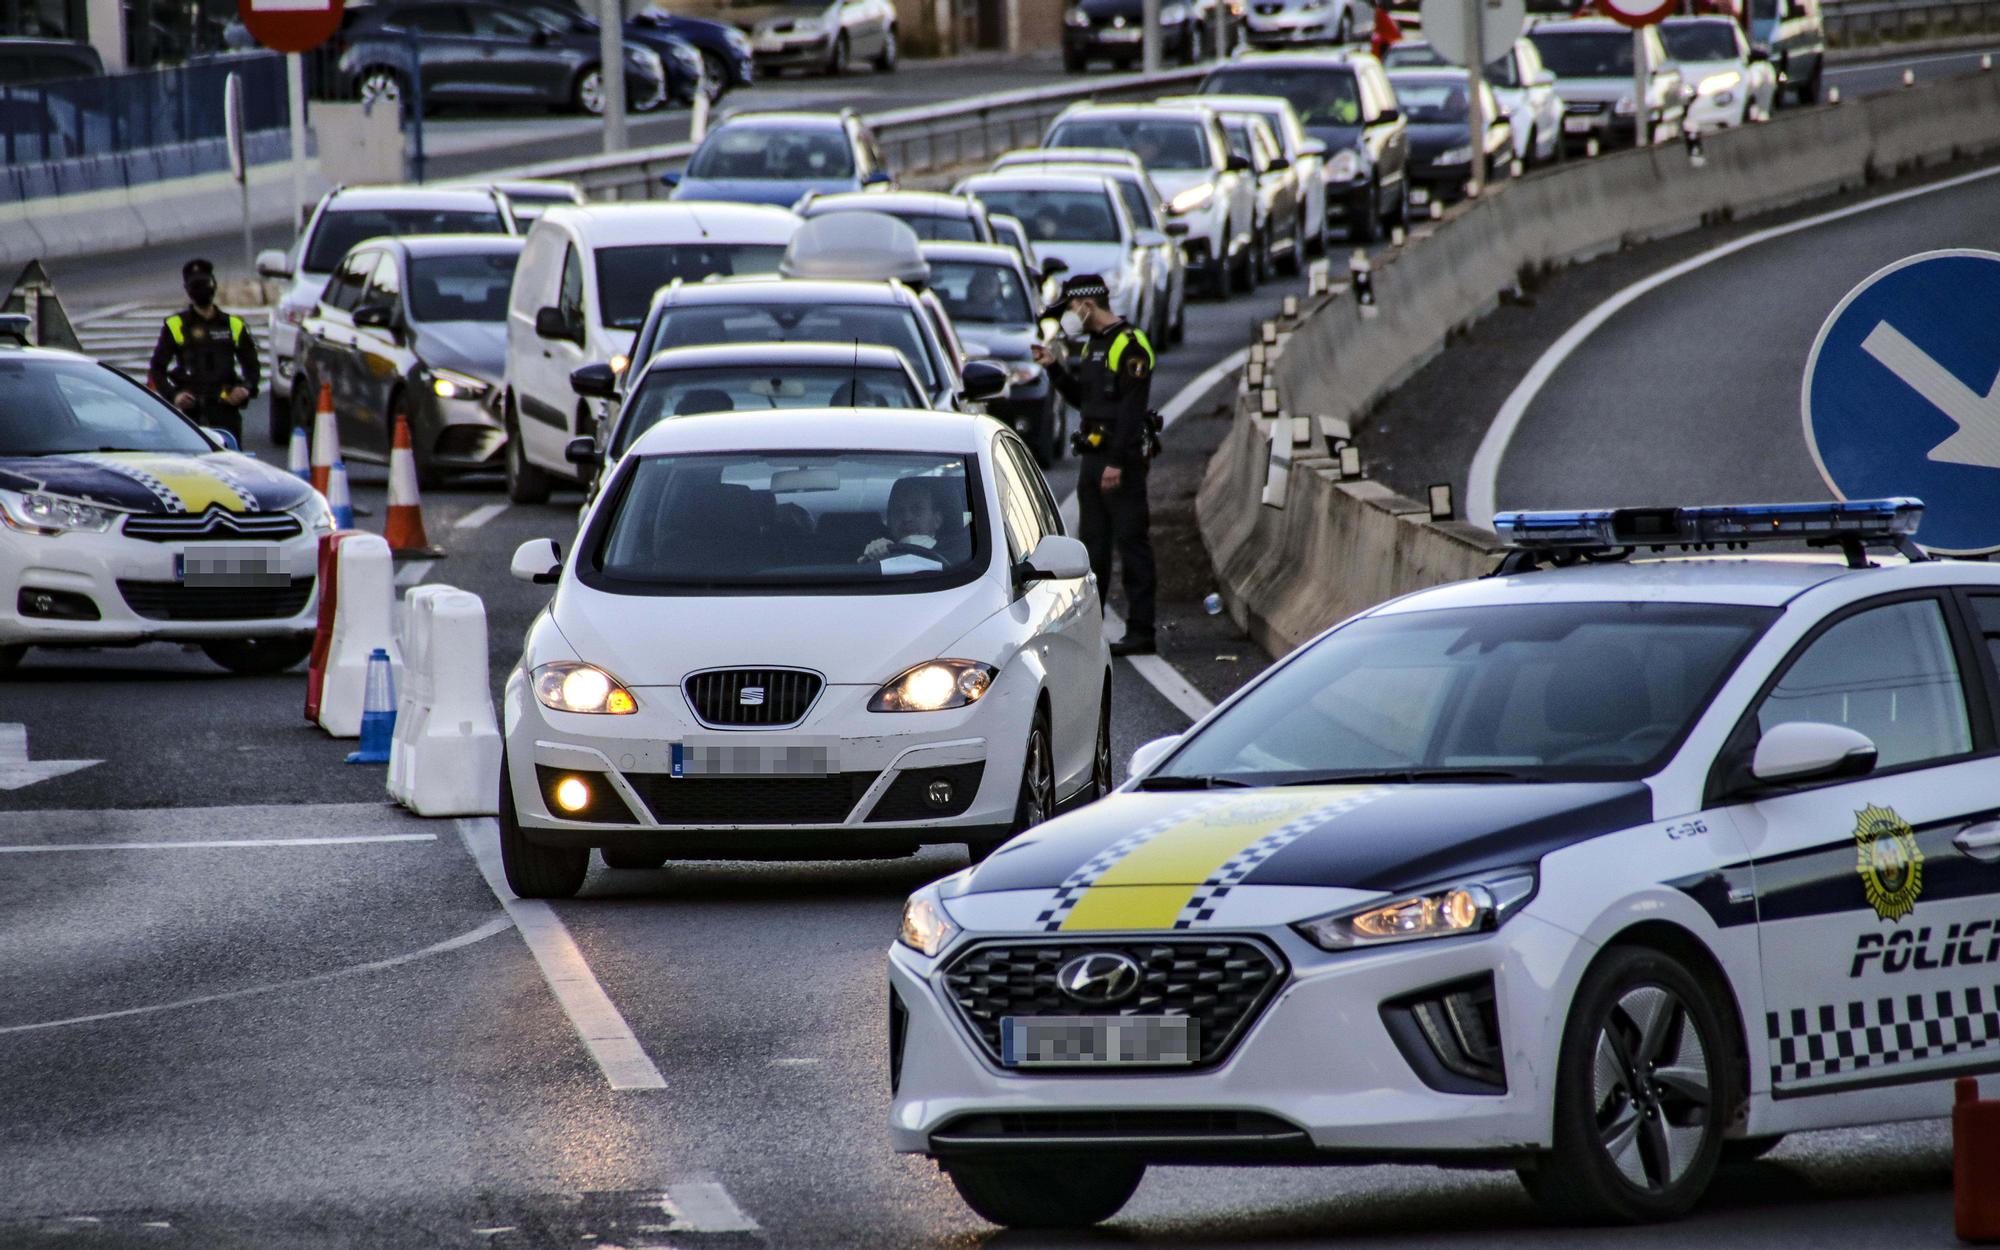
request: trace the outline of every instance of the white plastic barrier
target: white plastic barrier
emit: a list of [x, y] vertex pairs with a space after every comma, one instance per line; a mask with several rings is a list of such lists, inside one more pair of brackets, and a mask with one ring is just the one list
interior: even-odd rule
[[343, 541], [335, 552], [338, 592], [318, 719], [322, 728], [334, 738], [359, 738], [369, 656], [377, 647], [388, 650], [398, 689], [404, 684], [403, 662], [393, 623], [395, 595], [392, 559], [387, 542], [376, 534], [356, 534]]
[[403, 649], [406, 660], [388, 770], [387, 788], [391, 797], [420, 816], [496, 815], [502, 743], [490, 696], [486, 619], [482, 600], [476, 595], [448, 586], [429, 584], [406, 592]]

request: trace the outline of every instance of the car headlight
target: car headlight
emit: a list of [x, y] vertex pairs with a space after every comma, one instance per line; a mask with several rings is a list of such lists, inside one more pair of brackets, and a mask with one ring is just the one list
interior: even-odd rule
[[1634, 97], [1628, 94], [1621, 97], [1615, 104], [1614, 111], [1617, 115], [1628, 116], [1634, 114]]
[[532, 671], [531, 681], [537, 700], [546, 708], [573, 713], [627, 715], [636, 712], [637, 704], [632, 693], [608, 673], [594, 665], [581, 662], [559, 661], [541, 665]]
[[1472, 146], [1468, 144], [1463, 146], [1452, 148], [1445, 151], [1436, 158], [1436, 163], [1443, 165], [1468, 163], [1472, 157]]
[[56, 536], [66, 533], [101, 533], [106, 531], [120, 513], [115, 510], [56, 495], [0, 491], [0, 518], [10, 529], [43, 536]]
[[1698, 84], [1697, 92], [1701, 95], [1713, 95], [1729, 91], [1743, 81], [1740, 71], [1730, 70], [1707, 76]]
[[1385, 902], [1371, 903], [1294, 924], [1294, 929], [1323, 950], [1336, 951], [1490, 931], [1517, 912], [1536, 892], [1536, 873], [1531, 869], [1516, 869], [1453, 883]]
[[292, 513], [306, 530], [317, 533], [330, 533], [334, 526], [334, 519], [330, 506], [324, 496], [316, 490], [311, 490], [307, 497]]
[[808, 34], [818, 33], [822, 28], [822, 19], [817, 16], [809, 16], [796, 19], [793, 24], [793, 33]]
[[1332, 179], [1342, 181], [1350, 181], [1358, 177], [1360, 170], [1359, 156], [1353, 149], [1343, 148], [1332, 155], [1327, 162], [1327, 176]]
[[1072, 7], [1066, 11], [1064, 20], [1067, 25], [1074, 28], [1087, 28], [1090, 24], [1090, 20], [1087, 14], [1079, 7]]
[[1164, 25], [1177, 25], [1186, 21], [1188, 17], [1188, 10], [1186, 5], [1181, 3], [1174, 3], [1161, 6], [1159, 18], [1160, 22]]
[[1208, 206], [1214, 198], [1214, 188], [1208, 184], [1202, 184], [1185, 189], [1174, 197], [1168, 205], [1169, 213], [1176, 215], [1186, 215], [1200, 210]]
[[947, 916], [933, 885], [913, 895], [906, 901], [897, 938], [903, 944], [929, 957], [935, 957], [958, 935], [959, 927]]
[[914, 666], [882, 686], [869, 702], [867, 710], [879, 712], [919, 712], [961, 707], [978, 701], [990, 686], [997, 672], [992, 666], [967, 660], [943, 659]]
[[1039, 382], [1044, 375], [1043, 367], [1031, 361], [1026, 362], [1014, 362], [1008, 366], [1008, 377], [1011, 385], [1029, 385]]
[[431, 389], [437, 397], [445, 399], [463, 399], [476, 401], [482, 399], [492, 388], [490, 384], [472, 376], [448, 369], [432, 368]]

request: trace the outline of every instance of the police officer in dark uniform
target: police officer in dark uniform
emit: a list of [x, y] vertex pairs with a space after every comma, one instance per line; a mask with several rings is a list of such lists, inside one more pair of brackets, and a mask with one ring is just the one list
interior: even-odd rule
[[1109, 310], [1109, 290], [1100, 275], [1085, 274], [1072, 276], [1044, 317], [1060, 317], [1067, 336], [1086, 336], [1080, 359], [1066, 364], [1037, 343], [1034, 358], [1047, 367], [1056, 390], [1081, 413], [1082, 428], [1072, 439], [1080, 458], [1078, 497], [1081, 531], [1101, 593], [1108, 595], [1113, 550], [1122, 566], [1127, 615], [1125, 636], [1110, 645], [1114, 655], [1152, 654], [1155, 649], [1155, 566], [1149, 533], [1148, 465], [1158, 446], [1149, 401], [1155, 354], [1143, 333]]
[[199, 258], [189, 261], [181, 270], [190, 305], [166, 318], [150, 362], [147, 385], [204, 426], [226, 430], [241, 443], [243, 435], [242, 409], [258, 391], [260, 376], [258, 347], [244, 320], [215, 306], [217, 287], [212, 262]]

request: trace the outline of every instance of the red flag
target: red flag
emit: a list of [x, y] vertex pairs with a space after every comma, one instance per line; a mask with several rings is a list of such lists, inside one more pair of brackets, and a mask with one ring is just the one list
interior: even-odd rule
[[1378, 58], [1382, 56], [1387, 48], [1401, 39], [1401, 31], [1386, 5], [1378, 5], [1375, 10], [1375, 19], [1371, 42], [1372, 51]]

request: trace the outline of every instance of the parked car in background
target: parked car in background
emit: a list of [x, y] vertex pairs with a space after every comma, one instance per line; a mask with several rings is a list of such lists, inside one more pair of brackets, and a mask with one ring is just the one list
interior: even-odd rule
[[749, 37], [737, 27], [725, 22], [676, 14], [657, 4], [641, 10], [630, 19], [634, 25], [658, 29], [684, 40], [696, 50], [702, 62], [705, 88], [712, 100], [720, 100], [729, 90], [753, 85], [755, 79], [754, 58]]
[[[1072, 0], [1064, 12], [1062, 40], [1064, 70], [1072, 73], [1083, 72], [1093, 59], [1107, 61], [1118, 70], [1132, 69], [1142, 56], [1143, 0]], [[1161, 58], [1189, 65], [1200, 63], [1208, 54], [1215, 0], [1161, 0], [1159, 8]]]
[[1243, 9], [1243, 39], [1252, 48], [1265, 48], [1314, 44], [1344, 45], [1369, 36], [1375, 23], [1374, 8], [1363, 0], [1248, 0]]
[[1283, 96], [1269, 95], [1164, 97], [1160, 103], [1194, 102], [1219, 111], [1257, 114], [1265, 119], [1280, 146], [1280, 150], [1297, 179], [1306, 223], [1302, 235], [1311, 254], [1322, 254], [1327, 242], [1327, 206], [1326, 143], [1307, 135], [1296, 110]]
[[1253, 246], [1258, 282], [1268, 280], [1274, 268], [1282, 264], [1288, 274], [1299, 272], [1305, 229], [1297, 179], [1263, 116], [1237, 112], [1218, 113], [1233, 151], [1249, 159], [1256, 184], [1257, 222]]
[[1408, 223], [1407, 129], [1380, 61], [1364, 51], [1245, 53], [1212, 70], [1202, 81], [1200, 95], [1278, 95], [1290, 101], [1307, 134], [1326, 146], [1326, 205], [1329, 221], [1345, 226], [1350, 239], [1365, 243], [1380, 237], [1385, 222]]
[[290, 251], [268, 249], [255, 258], [260, 276], [289, 280], [289, 285], [273, 308], [269, 329], [270, 371], [270, 436], [280, 446], [289, 438], [291, 412], [288, 405], [295, 366], [297, 328], [318, 301], [329, 277], [354, 244], [373, 237], [421, 234], [516, 234], [519, 230], [508, 201], [493, 189], [438, 189], [398, 186], [339, 187], [322, 196]]
[[89, 44], [67, 40], [27, 37], [0, 37], [0, 85], [23, 86], [64, 79], [102, 76], [105, 71], [100, 53]]
[[866, 63], [879, 72], [893, 72], [899, 59], [899, 34], [894, 0], [723, 0], [717, 16], [746, 30], [758, 72], [774, 77], [787, 68], [838, 76], [857, 63]]
[[[628, 20], [620, 30], [626, 45], [646, 48], [658, 55], [666, 72], [665, 93], [667, 101], [689, 105], [700, 87], [704, 69], [702, 57], [692, 44], [660, 26]], [[576, 0], [508, 0], [508, 6], [522, 16], [533, 18], [556, 30], [583, 34], [594, 40], [601, 36], [596, 5], [586, 8]]]
[[834, 213], [862, 211], [880, 213], [901, 220], [921, 240], [992, 243], [995, 239], [983, 204], [962, 195], [934, 192], [901, 190], [888, 192], [854, 192], [823, 195], [808, 193], [794, 210], [808, 220]]
[[1688, 104], [1687, 124], [1697, 131], [1713, 131], [1770, 119], [1775, 109], [1778, 92], [1778, 77], [1767, 56], [1751, 47], [1738, 23], [1729, 17], [1676, 17], [1662, 21], [1659, 33], [1669, 56], [1678, 64], [1686, 82], [1694, 86], [1695, 98]]
[[1776, 71], [1783, 89], [1792, 93], [1800, 104], [1818, 101], [1825, 66], [1826, 44], [1820, 0], [1750, 0], [1750, 37], [1753, 46], [1766, 54]]
[[[1535, 24], [1528, 32], [1529, 38], [1556, 79], [1555, 88], [1564, 105], [1564, 139], [1567, 150], [1581, 150], [1593, 137], [1603, 146], [1632, 146], [1639, 132], [1634, 120], [1634, 37], [1629, 29], [1608, 19], [1587, 18]], [[1657, 26], [1643, 27], [1638, 42], [1645, 58], [1644, 69], [1648, 84], [1643, 110], [1653, 141], [1678, 135], [1692, 91], [1666, 53]]]
[[551, 208], [530, 230], [509, 299], [507, 366], [501, 405], [510, 449], [506, 460], [510, 497], [521, 503], [545, 500], [552, 476], [574, 478], [577, 470], [565, 457], [570, 440], [596, 429], [596, 416], [574, 395], [571, 373], [588, 364], [605, 364], [620, 373], [628, 366], [635, 337], [659, 288], [680, 279], [699, 282], [712, 276], [773, 273], [799, 223], [790, 212], [769, 207], [744, 205], [617, 204]]
[[789, 209], [808, 193], [833, 193], [873, 187], [893, 188], [894, 181], [872, 132], [850, 109], [835, 113], [768, 112], [735, 114], [710, 130], [684, 170], [664, 173], [661, 181], [672, 188], [672, 200], [721, 200], [774, 205]]
[[[1389, 77], [1409, 125], [1411, 204], [1423, 208], [1435, 201], [1448, 203], [1465, 197], [1470, 183], [1476, 145], [1471, 128], [1469, 75], [1461, 68], [1391, 70]], [[1481, 83], [1486, 181], [1497, 182], [1509, 176], [1513, 149], [1511, 126], [1490, 89]]]
[[1106, 174], [1091, 170], [1013, 170], [972, 176], [960, 183], [963, 193], [979, 197], [990, 209], [1019, 218], [1026, 227], [1044, 279], [1072, 273], [1097, 273], [1105, 278], [1112, 311], [1152, 335], [1163, 330], [1165, 309], [1156, 302], [1150, 252], [1168, 237], [1135, 225], [1113, 181]]
[[[365, 7], [346, 32], [338, 70], [348, 90], [363, 100], [405, 100], [411, 87], [412, 56], [421, 75], [426, 109], [445, 103], [540, 103], [600, 116], [607, 100], [596, 31], [497, 4], [459, 0], [453, 3], [382, 3]], [[658, 106], [668, 97], [667, 69], [657, 51], [630, 43], [625, 48], [625, 85], [627, 102], [641, 110]]]
[[[1482, 74], [1510, 123], [1515, 155], [1528, 169], [1561, 157], [1563, 103], [1554, 88], [1555, 79], [1542, 62], [1533, 42], [1522, 37], [1501, 57], [1486, 64]], [[1403, 39], [1385, 51], [1382, 61], [1387, 69], [1443, 67], [1448, 64], [1432, 45], [1420, 39]]]
[[1038, 343], [1053, 347], [1054, 337], [1042, 329], [1040, 313], [1043, 306], [1025, 265], [1011, 248], [989, 244], [934, 242], [922, 246], [931, 270], [927, 288], [939, 298], [959, 337], [976, 359], [991, 361], [1007, 369], [1006, 393], [986, 400], [984, 410], [1020, 434], [1044, 469], [1062, 457], [1067, 445], [1067, 409], [1042, 366], [1034, 361], [1031, 348]]
[[505, 371], [508, 296], [524, 241], [506, 236], [414, 236], [365, 240], [348, 254], [298, 331], [298, 383], [292, 391], [293, 423], [309, 429], [320, 385], [330, 386], [343, 455], [350, 459], [387, 463], [398, 419], [408, 422], [418, 482], [427, 488], [441, 483], [447, 471], [498, 468], [505, 436], [498, 398]]

